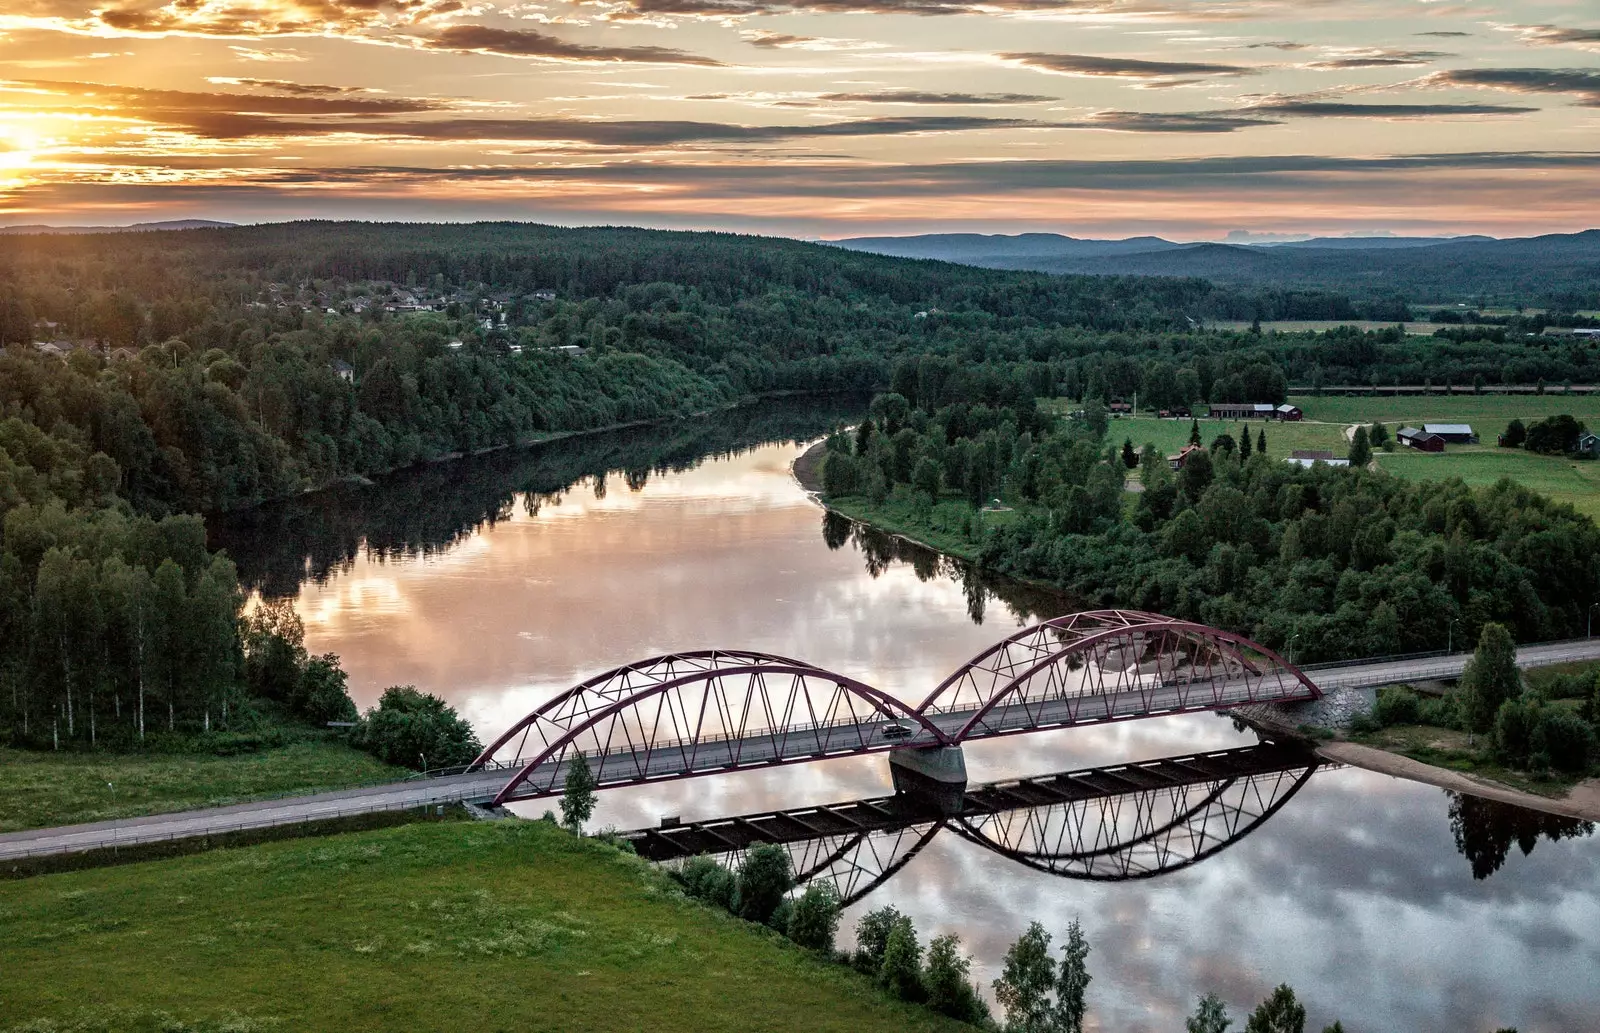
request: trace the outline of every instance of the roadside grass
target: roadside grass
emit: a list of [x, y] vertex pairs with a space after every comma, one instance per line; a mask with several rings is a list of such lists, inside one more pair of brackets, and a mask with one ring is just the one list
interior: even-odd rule
[[1481, 446], [1448, 446], [1444, 453], [1430, 454], [1402, 448], [1390, 453], [1377, 453], [1381, 468], [1395, 475], [1414, 480], [1442, 480], [1457, 476], [1471, 486], [1488, 486], [1503, 478], [1507, 478], [1558, 501], [1569, 503], [1582, 513], [1600, 520], [1600, 464], [1595, 461], [1575, 461], [1561, 456], [1546, 456], [1520, 450]]
[[1344, 424], [1381, 421], [1389, 425], [1391, 432], [1399, 426], [1433, 422], [1471, 423], [1483, 441], [1491, 446], [1510, 420], [1516, 417], [1526, 421], [1566, 413], [1592, 425], [1600, 425], [1600, 397], [1587, 394], [1563, 395], [1558, 384], [1542, 396], [1531, 394], [1503, 395], [1462, 393], [1458, 387], [1456, 394], [1381, 396], [1292, 395], [1288, 402], [1301, 407], [1307, 419]]
[[1510, 769], [1494, 761], [1488, 751], [1487, 737], [1482, 735], [1470, 739], [1466, 732], [1423, 725], [1393, 725], [1374, 732], [1349, 735], [1350, 741], [1394, 753], [1434, 766], [1486, 779], [1521, 791], [1552, 798], [1559, 798], [1585, 777], [1554, 772], [1545, 777], [1534, 777], [1527, 772]]
[[401, 779], [411, 772], [381, 763], [365, 752], [335, 742], [304, 742], [241, 755], [125, 754], [32, 751], [0, 748], [0, 832], [124, 818], [241, 802], [260, 797], [305, 790], [341, 788]]
[[595, 841], [577, 839], [548, 823], [511, 821], [421, 824], [314, 840], [295, 840], [111, 869], [53, 875], [0, 885], [0, 1032], [80, 1029], [368, 1031], [468, 1029], [486, 1031], [774, 1031], [954, 1031], [965, 1027], [884, 995], [865, 977], [804, 952], [777, 935], [685, 898], [665, 876], [642, 860]]

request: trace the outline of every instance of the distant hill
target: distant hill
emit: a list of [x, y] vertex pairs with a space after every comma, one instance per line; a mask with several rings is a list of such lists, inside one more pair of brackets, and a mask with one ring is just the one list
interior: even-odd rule
[[1179, 244], [1151, 236], [1118, 240], [1087, 240], [1051, 234], [1000, 236], [958, 234], [889, 238], [857, 238], [835, 241], [836, 246], [904, 257], [927, 258], [1003, 269], [1027, 269], [1057, 273], [1199, 277], [1225, 284], [1338, 290], [1360, 297], [1400, 296], [1419, 302], [1462, 300], [1484, 305], [1525, 304], [1587, 309], [1600, 306], [1600, 229], [1505, 240], [1476, 236], [1449, 238], [1327, 238], [1266, 244]]
[[0, 226], [0, 235], [35, 234], [83, 234], [226, 228], [237, 225], [229, 222], [200, 219], [187, 219], [138, 223], [125, 226], [58, 226], [43, 224], [31, 224]]

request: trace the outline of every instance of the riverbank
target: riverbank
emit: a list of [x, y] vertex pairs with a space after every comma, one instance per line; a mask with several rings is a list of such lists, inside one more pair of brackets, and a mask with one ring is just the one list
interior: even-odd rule
[[1584, 820], [1600, 822], [1600, 778], [1591, 778], [1573, 785], [1563, 797], [1547, 797], [1423, 762], [1380, 748], [1344, 741], [1321, 744], [1316, 752], [1327, 760], [1530, 809]]
[[865, 977], [801, 950], [775, 934], [685, 898], [669, 878], [638, 858], [540, 821], [425, 823], [313, 840], [294, 840], [89, 872], [73, 872], [0, 885], [0, 969], [6, 973], [3, 1031], [50, 1029], [375, 1031], [458, 1028], [599, 1031], [648, 1029], [668, 1033], [911, 1031], [950, 1033], [966, 1027], [887, 997]]

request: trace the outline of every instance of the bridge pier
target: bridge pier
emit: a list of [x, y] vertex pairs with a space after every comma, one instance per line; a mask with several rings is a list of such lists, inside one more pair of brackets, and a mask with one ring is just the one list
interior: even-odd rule
[[896, 794], [906, 796], [921, 805], [931, 807], [944, 817], [960, 813], [967, 783], [967, 774], [963, 751], [959, 745], [897, 749], [889, 754], [889, 765]]

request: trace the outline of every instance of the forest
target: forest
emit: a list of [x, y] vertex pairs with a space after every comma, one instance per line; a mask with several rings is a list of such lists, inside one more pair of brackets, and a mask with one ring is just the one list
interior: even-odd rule
[[[828, 497], [853, 497], [900, 514], [909, 526], [953, 533], [986, 571], [1049, 582], [1092, 604], [1150, 610], [1240, 632], [1301, 662], [1416, 652], [1472, 641], [1487, 623], [1504, 624], [1522, 642], [1583, 635], [1589, 606], [1600, 594], [1600, 530], [1585, 516], [1510, 482], [1474, 490], [1457, 481], [1411, 482], [1364, 469], [1295, 466], [1271, 452], [1271, 425], [1229, 427], [1175, 471], [1156, 449], [1108, 439], [1104, 411], [1091, 405], [1080, 420], [1046, 414], [1014, 381], [996, 380], [955, 400], [937, 384], [938, 359], [898, 366], [892, 380], [904, 390], [879, 395], [857, 433], [830, 438], [822, 479]], [[1127, 493], [1123, 482], [1136, 473], [1140, 491]]]
[[[1516, 326], [1443, 325], [1433, 339], [1349, 328], [1321, 335], [1204, 330], [1204, 319], [1343, 310], [1344, 298], [1314, 291], [1221, 289], [1203, 280], [1045, 275], [902, 260], [793, 241], [719, 234], [487, 224], [448, 227], [309, 223], [171, 232], [7, 237], [0, 263], [0, 733], [36, 745], [138, 741], [140, 733], [221, 734], [258, 700], [314, 720], [310, 689], [251, 682], [252, 653], [284, 630], [252, 631], [241, 618], [248, 590], [275, 582], [257, 569], [242, 588], [232, 559], [208, 550], [206, 521], [320, 488], [569, 433], [715, 411], [755, 397], [885, 389], [906, 400], [908, 414], [861, 455], [888, 490], [949, 489], [977, 499], [1007, 486], [1038, 502], [1032, 517], [1001, 530], [985, 544], [985, 566], [1240, 627], [1265, 622], [1268, 642], [1293, 634], [1308, 657], [1337, 653], [1367, 610], [1382, 641], [1434, 641], [1447, 620], [1510, 619], [1524, 638], [1563, 633], [1589, 589], [1592, 527], [1525, 493], [1339, 480], [1226, 459], [1217, 462], [1214, 494], [1155, 483], [1130, 519], [1119, 519], [1095, 443], [1041, 415], [1036, 397], [1138, 398], [1146, 406], [1283, 399], [1291, 386], [1424, 379], [1460, 384], [1591, 377], [1593, 341], [1557, 343]], [[1352, 559], [1349, 512], [1383, 538]], [[348, 557], [355, 536], [338, 530], [326, 561]], [[1451, 603], [1426, 579], [1449, 568]], [[332, 677], [296, 654], [298, 678]]]

